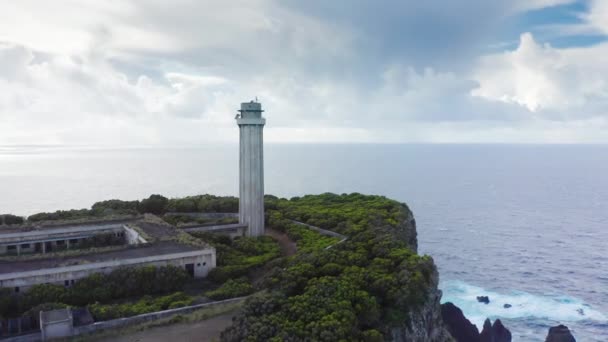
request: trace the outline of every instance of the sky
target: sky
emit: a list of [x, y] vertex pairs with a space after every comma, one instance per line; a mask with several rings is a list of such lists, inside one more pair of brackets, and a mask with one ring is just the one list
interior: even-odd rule
[[0, 0], [0, 145], [191, 146], [239, 141], [234, 117], [241, 102], [258, 98], [266, 111], [265, 141], [287, 143], [608, 143], [608, 0], [332, 0], [240, 0], [222, 1], [180, 0], [106, 1], [90, 0], [18, 1]]

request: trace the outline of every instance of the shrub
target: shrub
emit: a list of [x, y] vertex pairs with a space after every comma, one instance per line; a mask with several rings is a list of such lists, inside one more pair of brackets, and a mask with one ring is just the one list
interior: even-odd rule
[[88, 306], [89, 309], [96, 321], [101, 321], [114, 319], [124, 317], [128, 317], [153, 312], [192, 305], [194, 299], [180, 291], [169, 295], [155, 298], [146, 295], [136, 302], [117, 304], [105, 304], [95, 303]]
[[134, 201], [124, 201], [116, 199], [112, 199], [94, 203], [92, 207], [91, 206], [92, 211], [95, 215], [99, 215], [122, 214], [133, 215], [138, 213], [138, 209], [140, 202], [136, 200]]
[[32, 286], [32, 287], [20, 297], [20, 313], [29, 310], [34, 307], [47, 303], [63, 303], [66, 299], [66, 289], [62, 286], [51, 284], [41, 284]]
[[383, 342], [384, 338], [382, 334], [378, 331], [374, 329], [370, 329], [363, 332], [362, 337], [364, 342]]
[[213, 281], [218, 283], [222, 283], [228, 281], [229, 279], [247, 276], [249, 272], [255, 265], [245, 265], [230, 265], [217, 267], [211, 270], [208, 275], [208, 278]]
[[24, 223], [24, 218], [22, 217], [10, 214], [3, 214], [5, 215], [0, 215], [0, 225], [5, 224], [5, 225], [22, 224]]
[[205, 194], [207, 195], [192, 196], [174, 199], [169, 200], [168, 207], [168, 211], [177, 212], [205, 212], [212, 213], [210, 212], [225, 213], [233, 213], [238, 212], [238, 198], [234, 197], [223, 197]]
[[[8, 289], [0, 290], [0, 314], [4, 317], [15, 317], [32, 308], [47, 303], [58, 303], [76, 306], [84, 306], [95, 302], [106, 303], [113, 300], [144, 295], [153, 295], [174, 292], [182, 289], [189, 278], [184, 269], [169, 265], [160, 267], [148, 266], [136, 268], [119, 268], [108, 274], [96, 273], [81, 279], [69, 288], [52, 284], [41, 284], [32, 286], [28, 291], [18, 297]], [[170, 297], [158, 302], [159, 307], [165, 309], [173, 302], [189, 300], [188, 296], [178, 293]], [[115, 310], [112, 308], [106, 308], [104, 310]], [[120, 308], [124, 311], [128, 308]]]
[[231, 279], [221, 285], [218, 289], [211, 291], [206, 292], [205, 295], [210, 298], [217, 300], [239, 297], [251, 294], [254, 290], [252, 285], [248, 282], [246, 278], [241, 278], [235, 280]]
[[49, 213], [44, 212], [35, 214], [28, 216], [27, 220], [32, 222], [60, 220], [77, 219], [85, 218], [90, 217], [95, 215], [91, 210], [85, 209], [73, 209], [68, 211], [60, 210]]
[[138, 210], [141, 213], [149, 213], [157, 215], [161, 215], [165, 213], [168, 205], [169, 201], [166, 197], [157, 194], [153, 194], [148, 198], [143, 200], [139, 203]]
[[228, 237], [214, 235], [207, 233], [193, 233], [192, 235], [197, 238], [210, 243], [216, 248], [218, 262], [218, 266], [209, 272], [208, 278], [215, 282], [222, 283], [228, 280], [249, 275], [249, 272], [260, 267], [272, 260], [280, 257], [280, 250], [277, 242], [269, 236], [254, 237], [243, 237], [233, 240]]

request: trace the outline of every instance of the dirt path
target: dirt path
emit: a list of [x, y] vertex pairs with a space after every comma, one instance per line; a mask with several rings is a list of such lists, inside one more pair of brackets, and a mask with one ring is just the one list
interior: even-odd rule
[[286, 233], [280, 232], [272, 229], [266, 228], [265, 230], [265, 234], [272, 237], [278, 241], [280, 246], [282, 255], [285, 256], [290, 256], [295, 254], [297, 250], [296, 243], [289, 238]]
[[232, 324], [232, 318], [237, 312], [226, 313], [203, 321], [193, 323], [179, 324], [157, 327], [123, 336], [114, 336], [102, 339], [97, 341], [111, 342], [160, 342], [171, 341], [175, 342], [190, 341], [204, 342], [219, 341], [220, 333], [225, 329]]

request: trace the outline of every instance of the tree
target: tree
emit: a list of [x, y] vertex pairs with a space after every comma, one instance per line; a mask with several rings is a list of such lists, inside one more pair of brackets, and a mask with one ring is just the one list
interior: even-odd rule
[[141, 201], [138, 209], [140, 213], [150, 213], [158, 215], [161, 215], [165, 213], [169, 201], [166, 197], [157, 194], [153, 194], [148, 198]]
[[16, 224], [20, 224], [24, 223], [24, 218], [22, 217], [10, 214], [3, 214], [5, 215], [0, 215], [0, 225], [4, 224], [9, 225]]

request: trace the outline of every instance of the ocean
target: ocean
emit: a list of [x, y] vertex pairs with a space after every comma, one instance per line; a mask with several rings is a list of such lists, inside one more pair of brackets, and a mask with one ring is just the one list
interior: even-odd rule
[[[455, 302], [480, 329], [485, 318], [500, 318], [512, 332], [514, 341], [543, 341], [550, 326], [562, 323], [570, 328], [578, 341], [608, 341], [608, 146], [536, 145], [327, 145], [265, 144], [265, 192], [283, 197], [326, 192], [380, 194], [407, 203], [416, 215], [420, 253], [431, 254], [439, 268], [444, 301]], [[169, 197], [201, 194], [238, 195], [238, 145], [210, 145], [198, 148], [145, 148], [111, 149], [76, 147], [0, 147], [0, 212], [26, 215], [42, 211], [88, 207], [96, 201], [113, 198], [137, 200], [156, 192]], [[477, 303], [475, 296], [489, 295], [490, 304]]]

